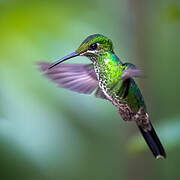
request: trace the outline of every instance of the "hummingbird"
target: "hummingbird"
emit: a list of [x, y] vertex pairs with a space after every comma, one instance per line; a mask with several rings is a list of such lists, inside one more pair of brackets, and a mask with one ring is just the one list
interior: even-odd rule
[[[115, 53], [113, 44], [111, 40], [105, 36], [100, 34], [95, 34], [89, 36], [84, 40], [76, 51], [62, 58], [54, 63], [44, 62], [38, 62], [39, 68], [43, 73], [44, 75], [62, 88], [64, 88], [80, 93], [86, 94], [90, 94], [94, 92], [95, 97], [110, 101], [115, 107], [117, 107], [120, 115], [124, 121], [134, 122], [137, 126], [145, 140], [145, 141], [156, 159], [161, 158], [166, 158], [166, 153], [153, 127], [145, 104], [144, 99], [139, 88], [134, 79], [134, 78], [143, 76], [142, 71], [132, 64], [127, 62], [125, 63], [122, 62]], [[61, 63], [77, 56], [84, 56], [88, 58], [91, 62], [90, 64], [67, 64]]]

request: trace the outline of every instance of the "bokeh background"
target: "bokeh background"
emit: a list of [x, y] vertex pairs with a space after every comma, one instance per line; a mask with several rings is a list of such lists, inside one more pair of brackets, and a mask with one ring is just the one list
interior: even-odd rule
[[[113, 0], [109, 1], [99, 0], [53, 0], [49, 1], [35, 0], [28, 1], [20, 0], [0, 0], [0, 7], [0, 180], [7, 180], [90, 180], [95, 179], [102, 180], [124, 180], [179, 179], [180, 153], [180, 86], [179, 80], [180, 74], [180, 0], [161, 0], [157, 1], [131, 0]], [[109, 102], [94, 98], [93, 95], [88, 96], [61, 89], [43, 77], [37, 69], [36, 62], [41, 61], [53, 62], [75, 50], [85, 37], [95, 33], [102, 33], [113, 40], [116, 52], [122, 61], [134, 63], [138, 67], [144, 70], [146, 78], [136, 80], [141, 89], [147, 104], [152, 121], [166, 149], [168, 156], [166, 160], [155, 160], [151, 153], [146, 146], [137, 129], [133, 123], [126, 123], [121, 120], [117, 110]], [[81, 57], [70, 60], [70, 63], [89, 63], [88, 59]]]

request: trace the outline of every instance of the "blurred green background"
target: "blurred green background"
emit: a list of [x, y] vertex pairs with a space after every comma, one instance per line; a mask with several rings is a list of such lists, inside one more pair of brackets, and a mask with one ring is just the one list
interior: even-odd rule
[[[20, 0], [0, 0], [0, 170], [0, 179], [5, 180], [61, 180], [115, 180], [119, 179], [123, 180], [180, 179], [179, 169], [180, 165], [180, 94], [180, 85], [179, 81], [180, 73], [180, 4], [179, 0], [174, 1], [170, 0], [149, 1], [137, 0], [113, 0], [109, 1], [99, 0], [58, 0], [47, 1], [37, 0], [26, 1]], [[85, 37], [95, 33], [102, 33], [113, 40], [117, 55], [124, 61], [133, 63], [145, 71], [146, 78], [137, 80], [138, 84], [141, 88], [147, 104], [152, 121], [167, 151], [167, 160], [155, 160], [151, 153], [146, 146], [137, 129], [133, 123], [126, 123], [121, 120], [117, 110], [108, 102], [90, 96], [78, 94], [60, 88], [43, 77], [34, 64], [38, 61], [48, 61], [53, 62], [75, 50]], [[86, 58], [79, 57], [74, 59], [69, 63], [90, 63]]]

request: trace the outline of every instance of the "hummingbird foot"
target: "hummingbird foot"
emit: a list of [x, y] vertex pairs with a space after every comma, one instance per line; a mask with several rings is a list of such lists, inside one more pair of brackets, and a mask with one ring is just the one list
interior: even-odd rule
[[135, 121], [137, 124], [139, 126], [146, 132], [151, 130], [151, 126], [149, 116], [147, 112], [145, 112], [143, 108], [140, 108], [136, 114], [135, 114], [127, 104], [120, 104], [119, 108], [119, 112], [121, 116], [124, 121]]
[[134, 121], [134, 118], [133, 118], [135, 114], [134, 113], [131, 109], [127, 104], [120, 104], [119, 107], [119, 112], [121, 116], [124, 121]]
[[143, 130], [147, 132], [147, 131], [151, 131], [151, 126], [149, 116], [147, 112], [145, 112], [143, 108], [140, 108], [133, 118], [136, 122], [139, 127], [140, 125], [143, 129]]

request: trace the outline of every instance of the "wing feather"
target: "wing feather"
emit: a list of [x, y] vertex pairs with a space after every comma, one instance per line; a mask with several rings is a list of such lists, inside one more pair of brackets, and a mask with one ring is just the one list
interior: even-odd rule
[[47, 69], [50, 67], [51, 63], [45, 62], [39, 62], [38, 64], [40, 68], [40, 72], [41, 70], [47, 78], [48, 78], [60, 86], [60, 87], [68, 89], [79, 93], [90, 94], [98, 87], [98, 82], [95, 71], [94, 70], [92, 67], [92, 64], [61, 64], [54, 67], [50, 69]]
[[143, 72], [139, 69], [136, 68], [136, 66], [130, 63], [124, 63], [124, 66], [126, 66], [126, 70], [124, 72], [122, 76], [122, 80], [125, 81], [126, 79], [140, 77], [144, 77]]

